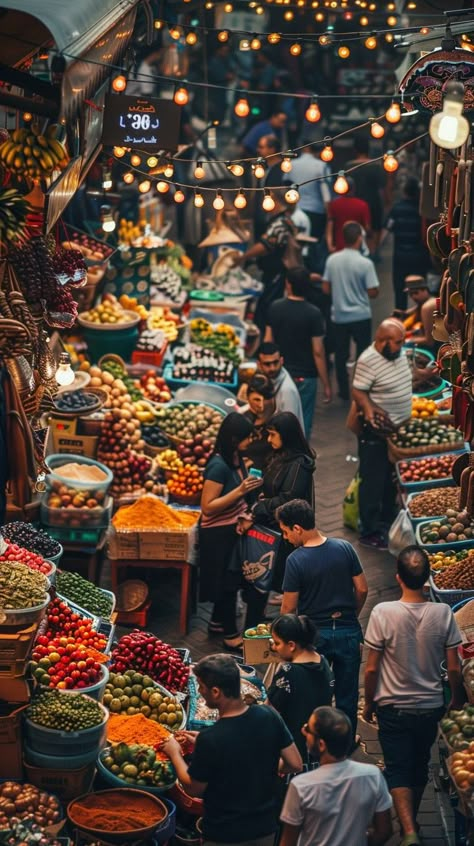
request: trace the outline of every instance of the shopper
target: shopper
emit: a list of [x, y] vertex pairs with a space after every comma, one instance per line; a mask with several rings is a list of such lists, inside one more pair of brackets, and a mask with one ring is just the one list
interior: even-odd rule
[[347, 163], [345, 167], [346, 172], [353, 168], [350, 178], [354, 181], [355, 196], [367, 203], [370, 213], [371, 230], [368, 242], [371, 255], [377, 261], [379, 257], [378, 253], [383, 225], [383, 219], [384, 199], [383, 195], [386, 182], [386, 174], [380, 161], [371, 161], [369, 154], [369, 138], [365, 135], [357, 135], [354, 139], [354, 146], [355, 158]]
[[366, 579], [357, 554], [351, 544], [344, 540], [324, 536], [316, 527], [314, 510], [305, 500], [295, 499], [277, 509], [276, 514], [283, 536], [296, 549], [287, 558], [283, 586], [282, 614], [306, 614], [318, 629], [316, 648], [327, 658], [333, 669], [335, 680], [335, 705], [345, 712], [351, 721], [354, 738], [357, 725], [357, 708], [359, 691], [358, 680], [361, 657], [362, 632], [358, 619], [367, 597], [368, 589]]
[[249, 445], [253, 429], [252, 423], [237, 412], [232, 412], [223, 420], [217, 436], [214, 450], [204, 470], [204, 484], [201, 497], [201, 514], [199, 534], [200, 558], [200, 600], [214, 603], [209, 629], [210, 634], [223, 633], [225, 648], [234, 648], [242, 645], [236, 622], [236, 597], [240, 585], [238, 577], [231, 570], [232, 557], [238, 538], [236, 527], [238, 517], [249, 511], [245, 497], [262, 486], [262, 480], [247, 476], [242, 454]]
[[302, 148], [298, 157], [292, 161], [292, 168], [290, 173], [291, 181], [299, 186], [299, 207], [308, 214], [311, 222], [311, 235], [319, 239], [324, 238], [327, 216], [327, 208], [331, 199], [331, 195], [327, 180], [329, 173], [328, 165], [321, 160], [310, 140], [304, 139]]
[[319, 707], [311, 715], [302, 729], [310, 755], [321, 763], [318, 769], [300, 775], [291, 780], [280, 818], [284, 826], [279, 846], [330, 846], [382, 846], [392, 835], [392, 827], [390, 811], [392, 803], [381, 770], [376, 766], [348, 760], [351, 743], [351, 727], [348, 718], [342, 711], [327, 707]]
[[424, 585], [430, 574], [429, 560], [425, 550], [414, 545], [404, 549], [398, 557], [396, 579], [402, 592], [401, 600], [380, 603], [372, 610], [366, 633], [368, 651], [365, 675], [365, 695], [364, 718], [370, 721], [376, 712], [379, 728], [379, 737], [384, 757], [386, 777], [404, 836], [400, 846], [409, 846], [420, 843], [416, 818], [428, 777], [430, 750], [436, 738], [439, 721], [445, 711], [440, 670], [440, 664], [445, 659], [452, 698], [449, 708], [462, 709], [465, 697], [457, 648], [462, 641], [450, 606], [443, 603], [431, 603], [424, 594]]
[[304, 427], [303, 411], [299, 393], [295, 383], [284, 366], [284, 359], [278, 346], [272, 342], [263, 342], [257, 351], [257, 362], [259, 370], [271, 379], [274, 389], [275, 408], [276, 412], [291, 412], [296, 416], [301, 426]]
[[410, 275], [405, 278], [405, 291], [416, 305], [406, 312], [397, 313], [397, 316], [401, 316], [407, 333], [407, 337], [418, 345], [429, 348], [436, 348], [436, 342], [432, 335], [433, 323], [433, 315], [436, 308], [436, 298], [430, 292], [425, 277], [417, 275]]
[[275, 410], [274, 389], [270, 379], [262, 373], [257, 372], [249, 382], [247, 392], [248, 404], [239, 410], [253, 424], [253, 431], [250, 442], [245, 451], [245, 456], [256, 469], [263, 470], [273, 450], [268, 441], [268, 431], [267, 427], [269, 419], [273, 416]]
[[345, 245], [343, 234], [343, 227], [346, 222], [353, 221], [360, 224], [366, 234], [370, 231], [371, 223], [369, 206], [366, 202], [355, 195], [354, 182], [350, 177], [347, 177], [349, 188], [348, 192], [342, 196], [340, 196], [330, 202], [328, 208], [328, 221], [326, 229], [326, 239], [328, 250], [331, 253], [344, 249]]
[[425, 276], [430, 267], [430, 260], [422, 229], [422, 221], [419, 211], [419, 187], [417, 179], [411, 178], [405, 182], [402, 199], [394, 205], [389, 214], [382, 235], [382, 241], [389, 232], [393, 234], [392, 280], [395, 298], [395, 307], [399, 310], [407, 310], [407, 298], [405, 288], [406, 277], [410, 275], [420, 275]]
[[308, 758], [305, 740], [301, 733], [301, 727], [311, 712], [320, 705], [331, 705], [334, 689], [334, 677], [326, 658], [315, 650], [316, 628], [310, 619], [303, 615], [287, 614], [278, 617], [271, 625], [272, 648], [282, 663], [273, 677], [273, 681], [267, 692], [270, 704], [280, 713], [292, 735], [304, 762]]
[[199, 684], [199, 691], [209, 707], [219, 712], [218, 722], [199, 732], [189, 768], [183, 759], [179, 744], [171, 734], [163, 747], [175, 767], [178, 779], [189, 795], [203, 797], [204, 804], [203, 825], [204, 841], [213, 843], [252, 844], [256, 846], [272, 846], [277, 825], [275, 787], [278, 772], [299, 772], [302, 768], [301, 756], [280, 716], [271, 708], [245, 705], [241, 697], [241, 680], [238, 666], [231, 656], [211, 655], [198, 662], [193, 669]]
[[257, 152], [257, 148], [259, 141], [263, 136], [270, 135], [276, 135], [282, 145], [282, 137], [287, 119], [285, 112], [280, 107], [276, 107], [268, 119], [262, 120], [254, 124], [242, 138], [243, 151], [245, 156], [255, 156]]
[[[271, 188], [281, 186], [283, 183], [284, 175], [281, 170], [280, 165], [283, 158], [281, 154], [282, 146], [281, 142], [275, 134], [262, 136], [258, 142], [257, 147], [257, 153], [258, 157], [264, 160], [266, 168], [264, 177], [258, 181], [259, 188]], [[258, 241], [264, 232], [268, 225], [268, 214], [262, 207], [261, 203], [257, 199], [254, 210], [254, 240]]]
[[328, 375], [324, 345], [325, 326], [320, 310], [305, 299], [311, 286], [309, 272], [303, 267], [297, 267], [286, 272], [286, 297], [278, 300], [271, 305], [268, 312], [265, 341], [276, 343], [284, 358], [286, 367], [298, 389], [302, 403], [305, 434], [308, 439], [311, 433], [317, 389], [318, 374], [323, 384], [325, 403], [332, 399], [332, 393]]
[[352, 390], [353, 399], [362, 416], [359, 434], [359, 471], [361, 479], [359, 490], [359, 512], [361, 531], [360, 541], [363, 545], [379, 549], [387, 549], [387, 532], [396, 514], [395, 498], [396, 490], [393, 479], [393, 465], [389, 462], [386, 431], [392, 431], [410, 417], [412, 401], [412, 374], [404, 351], [405, 331], [402, 323], [393, 317], [381, 322], [377, 330], [374, 343], [362, 353], [356, 364]]
[[363, 230], [359, 223], [350, 220], [343, 227], [344, 249], [329, 256], [324, 271], [323, 291], [332, 297], [331, 317], [333, 324], [333, 334], [335, 349], [335, 362], [339, 393], [339, 397], [345, 401], [349, 400], [349, 382], [347, 370], [351, 340], [355, 342], [357, 359], [369, 345], [372, 337], [370, 300], [378, 296], [379, 290], [379, 281], [372, 261], [360, 253], [363, 237]]

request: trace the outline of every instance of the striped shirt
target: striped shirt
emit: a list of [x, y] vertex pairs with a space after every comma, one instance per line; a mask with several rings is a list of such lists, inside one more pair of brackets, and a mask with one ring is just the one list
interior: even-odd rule
[[361, 355], [357, 361], [353, 383], [354, 388], [368, 393], [371, 401], [382, 408], [389, 416], [394, 425], [398, 426], [411, 415], [412, 395], [412, 376], [409, 364], [404, 350], [397, 359], [390, 361], [377, 351], [373, 343]]

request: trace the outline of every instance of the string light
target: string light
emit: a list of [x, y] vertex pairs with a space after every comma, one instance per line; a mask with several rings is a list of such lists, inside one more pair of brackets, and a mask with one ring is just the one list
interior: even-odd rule
[[320, 157], [323, 161], [328, 162], [332, 161], [334, 157], [334, 153], [332, 148], [330, 145], [326, 144], [326, 145], [323, 149], [320, 154]]
[[376, 48], [377, 46], [377, 39], [373, 36], [371, 36], [366, 39], [364, 43], [366, 48], [372, 50]]
[[187, 44], [192, 46], [196, 44], [198, 40], [197, 34], [193, 31], [190, 31], [186, 36], [186, 42]]
[[206, 174], [201, 162], [197, 162], [197, 164], [194, 170], [194, 178], [199, 179], [200, 179], [204, 178]]
[[387, 22], [386, 20], [388, 26], [396, 26], [397, 22], [397, 18], [395, 15], [391, 15], [387, 18]]
[[[70, 355], [65, 351], [60, 353], [58, 365], [55, 375], [55, 379], [58, 385], [63, 386], [67, 386], [73, 383], [75, 379], [75, 375], [71, 365]], [[108, 231], [106, 228], [104, 231]]]
[[123, 181], [127, 184], [132, 184], [135, 178], [134, 174], [131, 172], [127, 172], [123, 174]]
[[160, 20], [154, 20], [154, 24], [153, 25], [156, 30], [158, 30], [162, 29], [163, 25], [163, 22]]
[[251, 39], [250, 44], [250, 49], [254, 50], [255, 51], [259, 50], [261, 47], [261, 43], [260, 39], [256, 36], [255, 36]]
[[288, 157], [284, 157], [280, 165], [282, 172], [287, 173], [291, 172], [292, 168], [292, 163], [290, 158]]
[[141, 163], [141, 157], [136, 154], [132, 154], [130, 161], [133, 167], [139, 167]]
[[224, 43], [228, 41], [229, 35], [228, 31], [227, 30], [223, 30], [218, 33], [217, 38], [221, 43]]
[[257, 15], [261, 15], [264, 14], [264, 8], [261, 6], [257, 6], [255, 10], [255, 11]]
[[177, 105], [181, 106], [185, 106], [189, 101], [189, 94], [187, 90], [183, 87], [179, 87], [175, 92], [174, 97], [174, 101]]
[[224, 209], [225, 203], [221, 192], [219, 190], [213, 202], [213, 208], [216, 210], [220, 210]]
[[169, 29], [169, 33], [170, 37], [174, 40], [179, 40], [181, 36], [181, 32], [179, 28], [175, 27], [173, 27]]
[[399, 164], [392, 151], [388, 151], [388, 152], [384, 157], [383, 167], [387, 172], [391, 173], [395, 172], [398, 168]]
[[385, 114], [386, 120], [390, 123], [394, 124], [398, 122], [401, 117], [401, 113], [400, 106], [397, 102], [393, 101], [391, 105]]
[[338, 50], [338, 54], [339, 58], [344, 59], [348, 58], [350, 55], [350, 48], [345, 45], [341, 45]]
[[298, 42], [294, 42], [290, 47], [290, 54], [294, 56], [298, 56], [300, 55], [302, 51], [302, 47], [300, 43]]
[[224, 12], [229, 13], [231, 13], [233, 10], [233, 5], [230, 3], [226, 3], [224, 6]]
[[228, 170], [234, 175], [234, 176], [239, 177], [243, 175], [245, 171], [244, 166], [238, 163], [231, 163], [227, 165]]
[[144, 194], [145, 193], [149, 192], [151, 188], [151, 181], [147, 179], [148, 180], [143, 180], [140, 184], [139, 182], [138, 188], [139, 192]]
[[273, 45], [277, 44], [280, 42], [281, 38], [280, 34], [276, 33], [270, 33], [267, 37], [268, 42]]
[[284, 18], [286, 21], [290, 21], [293, 20], [294, 16], [294, 14], [291, 10], [287, 10], [284, 14]]
[[305, 113], [305, 117], [308, 122], [315, 123], [319, 121], [321, 117], [321, 113], [317, 101], [313, 100], [308, 108]]
[[185, 198], [185, 194], [184, 193], [181, 189], [177, 189], [179, 190], [176, 190], [174, 196], [174, 200], [176, 203], [180, 203], [184, 202]]
[[126, 153], [126, 149], [123, 147], [118, 146], [114, 146], [113, 150], [114, 156], [118, 158], [122, 158]]
[[173, 177], [174, 173], [174, 168], [172, 164], [168, 163], [165, 168], [163, 173], [166, 178], [170, 179]]
[[168, 182], [161, 180], [159, 182], [158, 180], [156, 187], [158, 192], [163, 194], [168, 192], [170, 187]]
[[246, 207], [247, 205], [247, 201], [244, 193], [241, 189], [234, 200], [234, 206], [238, 209], [242, 209]]
[[331, 43], [331, 39], [330, 35], [326, 34], [322, 34], [319, 38], [318, 40], [320, 45], [322, 46], [326, 46]]
[[126, 89], [127, 83], [125, 76], [121, 75], [117, 75], [112, 82], [112, 87], [114, 91], [118, 92], [122, 92]]
[[425, 27], [427, 26], [420, 28], [420, 34], [425, 35], [429, 34], [430, 30], [430, 27]]
[[235, 114], [239, 117], [243, 118], [248, 116], [250, 109], [249, 104], [246, 98], [240, 98], [235, 105], [234, 110]]
[[367, 16], [362, 16], [359, 22], [361, 26], [367, 26], [369, 22], [369, 20]]
[[394, 38], [393, 34], [391, 33], [386, 33], [385, 36], [385, 41], [389, 43], [393, 42]]
[[150, 168], [155, 168], [158, 164], [159, 159], [155, 156], [150, 156], [147, 160], [147, 166]]
[[29, 123], [32, 119], [33, 115], [29, 112], [24, 112], [22, 116], [24, 122]]
[[344, 171], [339, 171], [338, 176], [334, 184], [334, 189], [335, 193], [340, 194], [346, 194], [349, 190], [349, 185], [345, 176]]
[[294, 185], [286, 191], [285, 195], [285, 199], [287, 203], [294, 204], [298, 202], [300, 198], [300, 194], [299, 194], [297, 186]]
[[265, 192], [262, 204], [263, 211], [264, 210], [268, 212], [273, 211], [275, 207], [275, 203], [273, 199], [269, 193]]
[[315, 20], [320, 23], [324, 21], [325, 17], [323, 13], [322, 12], [318, 12], [315, 16]]
[[204, 205], [204, 200], [203, 196], [200, 192], [196, 192], [194, 198], [194, 206], [197, 208], [202, 208]]
[[265, 175], [265, 164], [263, 160], [259, 159], [253, 167], [255, 178], [260, 179], [264, 177]]
[[372, 121], [370, 131], [373, 138], [379, 139], [383, 137], [385, 133], [385, 129], [381, 124], [376, 121]]

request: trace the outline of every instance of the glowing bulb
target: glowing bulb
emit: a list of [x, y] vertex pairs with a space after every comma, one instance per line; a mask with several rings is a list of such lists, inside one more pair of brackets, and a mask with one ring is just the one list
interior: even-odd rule
[[257, 15], [261, 15], [264, 14], [264, 8], [261, 6], [257, 6], [255, 10], [255, 11]]
[[194, 200], [194, 206], [197, 208], [202, 208], [204, 205], [204, 199], [201, 193], [197, 192], [195, 195]]
[[185, 195], [182, 190], [178, 189], [176, 191], [174, 195], [174, 199], [176, 203], [180, 203], [184, 202], [185, 198]]
[[150, 156], [147, 160], [147, 166], [150, 168], [155, 168], [158, 164], [158, 158], [155, 156]]
[[188, 90], [183, 87], [179, 87], [176, 91], [174, 95], [174, 101], [177, 105], [182, 106], [186, 105], [189, 100], [189, 95]]
[[350, 55], [350, 48], [344, 45], [341, 45], [338, 50], [338, 54], [339, 58], [344, 59], [348, 58]]
[[391, 105], [385, 114], [386, 120], [390, 123], [396, 123], [400, 120], [401, 116], [401, 112], [399, 104], [393, 101]]
[[450, 150], [460, 147], [468, 138], [470, 130], [470, 123], [462, 114], [464, 106], [464, 85], [460, 82], [452, 81], [446, 85], [442, 111], [434, 115], [430, 120], [429, 131], [431, 140], [439, 147]]
[[224, 6], [224, 12], [229, 13], [231, 13], [233, 10], [233, 5], [230, 3], [226, 3]]
[[216, 210], [221, 210], [224, 208], [225, 204], [224, 200], [221, 193], [217, 191], [217, 195], [215, 198], [213, 202], [213, 208]]
[[270, 33], [267, 37], [267, 39], [269, 43], [274, 45], [279, 43], [281, 39], [281, 38], [280, 34], [276, 33]]
[[316, 102], [312, 102], [308, 108], [305, 113], [305, 117], [308, 122], [314, 122], [314, 123], [319, 121], [321, 117], [321, 113], [318, 105]]
[[126, 154], [126, 150], [124, 147], [116, 146], [113, 148], [113, 152], [116, 158], [121, 158]]
[[151, 188], [151, 184], [150, 180], [144, 180], [138, 185], [138, 189], [140, 193], [147, 193]]
[[246, 207], [247, 205], [247, 201], [245, 196], [243, 192], [241, 190], [237, 195], [234, 200], [234, 206], [238, 209], [242, 209]]
[[174, 173], [174, 168], [172, 164], [170, 163], [171, 164], [167, 164], [164, 170], [164, 175], [167, 179], [171, 179], [173, 177]]
[[181, 33], [179, 29], [177, 28], [170, 28], [169, 33], [170, 37], [174, 40], [179, 40], [180, 36], [181, 38]]
[[102, 186], [105, 192], [111, 189], [113, 185], [112, 176], [111, 172], [107, 171], [104, 174], [102, 185]]
[[72, 384], [75, 379], [75, 375], [72, 369], [69, 354], [66, 352], [62, 352], [59, 358], [58, 367], [55, 374], [55, 379], [59, 386], [67, 386]]
[[111, 207], [107, 205], [103, 205], [101, 208], [101, 214], [102, 228], [104, 232], [109, 233], [113, 232], [116, 227], [116, 223], [114, 218], [112, 214]]
[[113, 90], [117, 92], [122, 92], [126, 89], [127, 83], [125, 76], [119, 75], [113, 80], [112, 85]]
[[241, 164], [237, 163], [231, 163], [228, 167], [228, 168], [234, 176], [239, 177], [243, 175], [244, 173], [244, 168]]
[[397, 22], [397, 20], [396, 16], [392, 15], [390, 15], [387, 19], [387, 25], [390, 26], [396, 26]]
[[22, 116], [24, 122], [28, 123], [29, 122], [32, 120], [32, 114], [29, 112], [24, 112]]
[[377, 39], [373, 36], [371, 36], [366, 39], [364, 43], [366, 48], [372, 50], [376, 48], [377, 46]]
[[290, 158], [286, 157], [282, 160], [282, 161], [280, 165], [281, 170], [285, 173], [287, 173], [291, 172], [292, 168], [292, 163]]
[[126, 184], [130, 184], [133, 183], [134, 179], [135, 178], [133, 173], [132, 172], [128, 172], [123, 175], [123, 180]]
[[378, 122], [374, 121], [371, 125], [371, 129], [370, 130], [372, 137], [379, 139], [383, 137], [385, 133], [385, 131], [384, 127], [380, 124]]
[[320, 45], [323, 46], [327, 46], [330, 42], [331, 40], [329, 35], [325, 34], [324, 34], [320, 36], [318, 40]]
[[293, 20], [294, 16], [294, 14], [291, 10], [287, 10], [284, 14], [284, 19], [288, 21], [289, 21]]
[[430, 30], [430, 28], [428, 27], [423, 27], [420, 29], [420, 33], [423, 35], [425, 35], [429, 34]]
[[296, 186], [293, 186], [287, 190], [285, 194], [285, 199], [287, 203], [293, 204], [297, 203], [300, 198], [300, 196]]
[[323, 161], [328, 162], [332, 161], [334, 157], [334, 153], [332, 148], [330, 145], [326, 145], [323, 149], [320, 154], [320, 157]]
[[393, 42], [394, 38], [393, 34], [391, 33], [386, 33], [384, 37], [385, 37], [386, 42], [390, 43]]
[[227, 30], [223, 30], [218, 33], [217, 38], [221, 43], [224, 43], [228, 41], [229, 35], [228, 31]]
[[342, 194], [347, 193], [349, 189], [349, 185], [346, 178], [345, 179], [344, 171], [340, 171], [334, 185], [334, 189], [335, 193]]
[[385, 170], [390, 173], [394, 172], [399, 168], [399, 164], [392, 151], [389, 151], [384, 157], [384, 161], [383, 165]]
[[268, 212], [273, 211], [275, 207], [275, 203], [273, 199], [270, 195], [271, 194], [265, 194], [262, 204], [262, 208], [266, 211]]
[[301, 54], [302, 50], [302, 45], [297, 42], [290, 46], [290, 54], [294, 56], [298, 56]]
[[197, 40], [197, 35], [195, 32], [191, 31], [186, 36], [186, 42], [187, 44], [192, 46], [196, 44], [198, 39]]
[[169, 191], [169, 187], [170, 187], [168, 182], [161, 180], [159, 182], [158, 180], [156, 187], [158, 192], [161, 193], [166, 193]]
[[136, 154], [133, 154], [130, 159], [132, 166], [137, 167], [141, 164], [141, 157]]
[[246, 98], [240, 98], [235, 105], [234, 110], [235, 114], [239, 117], [243, 118], [249, 115], [250, 109], [249, 104]]
[[325, 17], [324, 13], [320, 12], [318, 12], [315, 16], [315, 20], [318, 22], [323, 22], [325, 18]]
[[160, 20], [154, 20], [154, 28], [158, 30], [162, 29], [163, 25], [163, 22]]
[[194, 178], [199, 179], [200, 179], [204, 178], [206, 174], [201, 162], [198, 162], [195, 168], [194, 173]]
[[254, 36], [250, 42], [250, 48], [253, 50], [259, 50], [261, 47], [261, 42], [259, 38], [255, 37]]
[[264, 177], [265, 175], [265, 167], [264, 163], [259, 161], [255, 165], [253, 169], [254, 171], [255, 178], [260, 179]]
[[367, 26], [369, 22], [369, 20], [367, 16], [362, 16], [359, 21], [361, 26]]

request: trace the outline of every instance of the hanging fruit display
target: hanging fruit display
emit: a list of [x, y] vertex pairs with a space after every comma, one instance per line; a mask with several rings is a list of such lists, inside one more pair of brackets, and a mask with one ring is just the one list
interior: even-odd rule
[[36, 314], [42, 313], [47, 323], [51, 326], [59, 328], [67, 328], [72, 326], [77, 316], [78, 311], [77, 306], [68, 287], [59, 281], [60, 268], [69, 276], [77, 271], [77, 261], [74, 262], [74, 268], [64, 264], [66, 260], [61, 252], [58, 262], [55, 263], [55, 248], [54, 239], [46, 239], [40, 235], [36, 235], [19, 248], [14, 246], [8, 253], [14, 268], [22, 291], [27, 302]]
[[4, 243], [8, 241], [12, 242], [20, 240], [24, 235], [26, 224], [26, 219], [29, 209], [29, 204], [23, 195], [14, 188], [0, 187], [0, 243]]
[[8, 139], [3, 142], [0, 147], [0, 161], [19, 178], [42, 179], [50, 177], [54, 170], [61, 170], [67, 165], [69, 158], [64, 146], [56, 138], [58, 127], [54, 125], [49, 126], [44, 135], [40, 133], [39, 126], [33, 125], [28, 127], [16, 129]]

